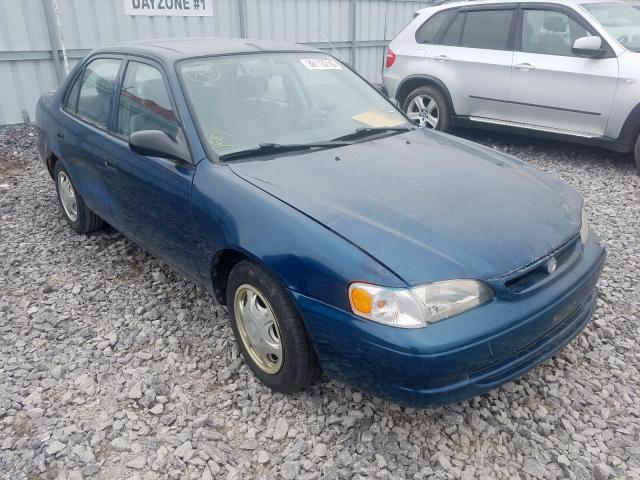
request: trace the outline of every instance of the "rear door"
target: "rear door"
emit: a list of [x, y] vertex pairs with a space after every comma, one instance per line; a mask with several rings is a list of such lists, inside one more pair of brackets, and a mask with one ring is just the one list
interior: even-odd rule
[[108, 222], [112, 223], [112, 216], [103, 176], [104, 170], [103, 152], [105, 143], [109, 137], [106, 129], [113, 105], [115, 84], [123, 61], [121, 57], [97, 57], [89, 62], [77, 75], [63, 102], [63, 113], [68, 116], [66, 120], [59, 123], [57, 134], [63, 152], [65, 165], [77, 190], [91, 210]]
[[161, 130], [174, 139], [180, 128], [177, 112], [161, 67], [156, 63], [141, 59], [131, 59], [127, 63], [123, 78], [113, 125], [114, 134], [106, 145], [104, 153], [106, 162], [105, 181], [118, 229], [149, 251], [190, 276], [198, 279], [198, 271], [195, 265], [190, 210], [191, 185], [195, 167], [189, 163], [162, 158], [141, 155], [132, 151], [128, 142], [129, 136], [136, 131]]
[[[457, 9], [449, 9], [437, 12], [426, 20], [416, 31], [415, 35], [414, 54], [421, 62], [427, 59], [431, 51], [437, 43], [438, 39], [443, 33], [457, 13]], [[424, 71], [423, 67], [417, 71]]]
[[580, 37], [599, 34], [573, 10], [563, 6], [546, 4], [524, 4], [521, 9], [513, 67], [507, 115], [509, 121], [576, 134], [603, 135], [618, 82], [618, 60], [612, 52], [600, 58], [581, 58], [572, 53], [573, 42]]
[[515, 29], [515, 4], [461, 7], [429, 55], [429, 71], [437, 78], [442, 81], [449, 90], [456, 114], [493, 119], [504, 119], [506, 112], [506, 103], [508, 96], [513, 56], [513, 33]]

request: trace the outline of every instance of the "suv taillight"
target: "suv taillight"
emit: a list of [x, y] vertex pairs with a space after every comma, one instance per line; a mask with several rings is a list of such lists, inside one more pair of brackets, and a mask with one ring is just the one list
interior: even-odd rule
[[386, 59], [385, 64], [386, 68], [390, 68], [392, 66], [396, 59], [396, 54], [389, 48], [387, 48]]

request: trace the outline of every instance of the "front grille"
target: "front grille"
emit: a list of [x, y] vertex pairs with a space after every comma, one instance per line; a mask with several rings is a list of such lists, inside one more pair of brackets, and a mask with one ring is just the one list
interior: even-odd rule
[[[515, 273], [507, 278], [504, 284], [505, 288], [511, 293], [516, 294], [520, 294], [529, 291], [538, 286], [549, 281], [551, 277], [558, 275], [563, 271], [570, 267], [574, 260], [579, 256], [581, 249], [580, 237], [577, 237], [568, 242], [558, 249]], [[547, 262], [553, 257], [555, 257], [556, 263], [556, 269], [551, 274], [547, 269]]]

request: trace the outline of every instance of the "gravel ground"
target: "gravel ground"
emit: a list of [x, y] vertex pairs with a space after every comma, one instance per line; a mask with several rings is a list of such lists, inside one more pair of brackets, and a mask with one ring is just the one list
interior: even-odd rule
[[173, 272], [112, 229], [89, 236], [72, 234], [56, 205], [52, 181], [37, 158], [33, 128], [18, 125], [0, 130], [0, 478], [24, 479], [286, 478], [579, 478], [640, 478], [640, 354], [638, 349], [640, 305], [640, 180], [629, 157], [596, 149], [481, 132], [462, 132], [466, 136], [520, 157], [566, 180], [585, 196], [594, 229], [600, 234], [609, 252], [594, 321], [565, 350], [521, 379], [491, 392], [456, 405], [427, 410], [410, 410], [369, 396], [326, 378], [305, 392], [290, 396], [272, 393], [258, 383], [242, 363], [228, 326], [226, 309], [215, 305], [210, 295]]

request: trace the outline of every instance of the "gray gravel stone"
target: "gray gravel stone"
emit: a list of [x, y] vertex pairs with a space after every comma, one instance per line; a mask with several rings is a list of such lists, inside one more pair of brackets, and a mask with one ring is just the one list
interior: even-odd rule
[[241, 360], [228, 325], [227, 310], [189, 280], [177, 274], [111, 228], [89, 235], [75, 235], [65, 223], [55, 200], [53, 182], [38, 160], [35, 131], [31, 126], [0, 127], [0, 186], [0, 220], [0, 478], [23, 480], [34, 478], [163, 479], [239, 478], [362, 479], [450, 479], [454, 478], [587, 479], [640, 478], [640, 334], [640, 180], [629, 157], [597, 149], [483, 132], [456, 132], [522, 159], [565, 180], [583, 194], [593, 230], [599, 234], [608, 251], [593, 322], [563, 350], [520, 379], [459, 404], [424, 410], [407, 409], [381, 400], [325, 378], [298, 395], [274, 394], [259, 383]]
[[283, 418], [279, 418], [276, 423], [273, 435], [273, 440], [281, 440], [285, 438], [287, 434], [289, 427], [287, 420]]

